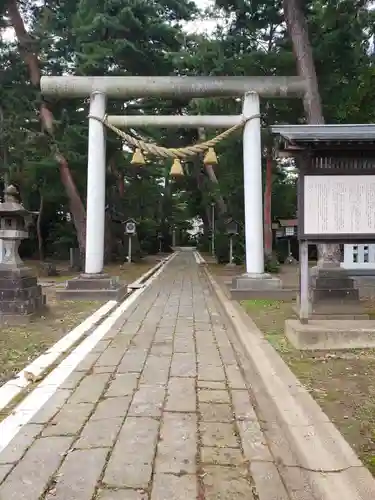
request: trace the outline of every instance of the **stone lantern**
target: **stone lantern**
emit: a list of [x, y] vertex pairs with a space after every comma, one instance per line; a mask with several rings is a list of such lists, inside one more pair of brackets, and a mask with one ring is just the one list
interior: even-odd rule
[[30, 269], [25, 266], [19, 255], [19, 247], [22, 240], [28, 238], [28, 229], [32, 220], [32, 212], [27, 211], [21, 203], [17, 200], [18, 192], [14, 186], [9, 186], [4, 193], [4, 202], [0, 204], [0, 238], [3, 244], [3, 255], [0, 264], [0, 317], [3, 322], [17, 322], [18, 319], [25, 319], [45, 308], [45, 298], [42, 293], [41, 287], [38, 285], [36, 277], [32, 276]]
[[236, 266], [233, 262], [233, 237], [239, 234], [239, 226], [237, 222], [233, 219], [231, 218], [226, 221], [226, 233], [228, 234], [229, 238], [229, 262], [226, 266], [231, 267]]

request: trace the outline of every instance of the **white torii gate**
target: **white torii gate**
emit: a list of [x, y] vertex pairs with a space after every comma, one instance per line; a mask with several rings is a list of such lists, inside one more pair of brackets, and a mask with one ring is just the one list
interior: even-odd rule
[[[246, 274], [243, 280], [238, 282], [238, 288], [258, 288], [255, 282], [263, 281], [261, 288], [264, 288], [266, 278], [271, 287], [277, 286], [270, 276], [264, 274], [262, 160], [260, 110], [259, 97], [303, 97], [306, 89], [304, 80], [298, 77], [113, 77], [43, 76], [41, 80], [42, 95], [52, 97], [85, 98], [90, 97], [90, 116], [104, 119], [106, 112], [106, 97], [128, 100], [141, 97], [182, 98], [213, 97], [243, 97], [242, 115], [234, 116], [144, 116], [107, 116], [108, 123], [120, 127], [155, 126], [161, 127], [200, 128], [228, 128], [250, 117], [257, 116], [245, 123], [243, 131], [243, 150], [246, 260]], [[103, 272], [104, 249], [106, 147], [105, 142], [105, 125], [96, 119], [89, 119], [88, 150], [86, 245], [85, 275], [98, 276]], [[250, 286], [249, 279], [253, 282]]]

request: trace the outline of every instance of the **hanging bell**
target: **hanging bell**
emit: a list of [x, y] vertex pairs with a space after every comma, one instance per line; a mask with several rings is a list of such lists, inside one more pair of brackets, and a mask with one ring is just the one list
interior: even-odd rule
[[209, 148], [208, 149], [207, 153], [206, 153], [203, 161], [205, 165], [217, 165], [218, 163], [218, 161], [216, 153], [213, 147]]
[[144, 165], [146, 164], [145, 159], [142, 153], [141, 149], [137, 148], [134, 153], [132, 158], [131, 163], [133, 165]]
[[170, 172], [170, 176], [175, 177], [183, 176], [184, 174], [183, 168], [182, 167], [181, 162], [179, 158], [175, 158], [172, 165]]

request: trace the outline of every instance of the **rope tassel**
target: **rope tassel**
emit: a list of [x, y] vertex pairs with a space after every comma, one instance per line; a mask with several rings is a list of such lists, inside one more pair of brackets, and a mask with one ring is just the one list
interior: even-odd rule
[[170, 172], [170, 176], [173, 177], [179, 177], [184, 175], [184, 172], [182, 167], [181, 162], [179, 158], [175, 158], [172, 165]]
[[136, 149], [133, 155], [131, 162], [132, 165], [144, 165], [146, 164], [145, 159], [140, 148], [136, 148]]
[[210, 147], [205, 155], [203, 162], [206, 165], [217, 165], [218, 163], [218, 161], [216, 153], [213, 147]]

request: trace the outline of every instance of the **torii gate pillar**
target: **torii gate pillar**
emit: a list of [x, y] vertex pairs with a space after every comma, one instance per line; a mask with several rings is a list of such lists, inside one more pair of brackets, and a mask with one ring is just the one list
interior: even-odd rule
[[234, 278], [232, 282], [231, 297], [238, 299], [260, 298], [263, 293], [268, 297], [270, 291], [281, 289], [281, 280], [264, 272], [264, 250], [263, 227], [263, 203], [262, 170], [261, 128], [260, 117], [260, 106], [259, 95], [253, 91], [245, 94], [243, 105], [243, 118], [258, 116], [245, 123], [243, 134], [243, 160], [244, 192], [245, 224], [245, 237], [246, 271], [244, 275]]
[[[104, 125], [99, 121], [89, 117], [88, 146], [87, 192], [86, 227], [86, 243], [85, 274], [91, 275], [102, 273], [104, 260], [105, 214], [105, 198], [106, 176], [105, 161], [106, 163], [106, 145]], [[101, 92], [93, 92], [90, 97], [90, 116], [94, 116], [100, 118], [104, 118], [106, 111], [106, 95]]]

